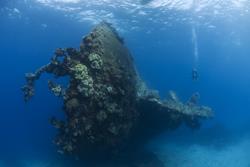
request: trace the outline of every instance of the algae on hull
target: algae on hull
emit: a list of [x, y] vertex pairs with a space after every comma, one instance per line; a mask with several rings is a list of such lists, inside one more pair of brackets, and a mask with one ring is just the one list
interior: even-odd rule
[[[84, 37], [79, 50], [73, 48], [57, 49], [50, 63], [40, 68], [34, 73], [29, 73], [26, 77], [27, 83], [23, 88], [25, 101], [28, 101], [34, 94], [35, 81], [39, 79], [42, 73], [51, 73], [56, 77], [69, 76], [69, 83], [65, 90], [59, 85], [49, 82], [49, 87], [56, 96], [61, 96], [64, 101], [64, 111], [66, 116], [66, 120], [60, 121], [54, 118], [50, 122], [59, 130], [54, 143], [59, 146], [59, 152], [80, 155], [89, 155], [98, 153], [110, 155], [117, 154], [127, 148], [136, 146], [130, 146], [139, 138], [146, 140], [161, 132], [166, 129], [174, 129], [184, 122], [192, 128], [198, 127], [200, 119], [206, 119], [212, 117], [212, 110], [207, 107], [200, 107], [195, 104], [185, 104], [179, 101], [171, 99], [166, 101], [162, 101], [153, 90], [149, 90], [136, 72], [131, 54], [124, 45], [122, 38], [118, 36], [117, 32], [107, 23], [103, 22], [96, 26], [91, 33]], [[139, 136], [148, 136], [143, 139]]]

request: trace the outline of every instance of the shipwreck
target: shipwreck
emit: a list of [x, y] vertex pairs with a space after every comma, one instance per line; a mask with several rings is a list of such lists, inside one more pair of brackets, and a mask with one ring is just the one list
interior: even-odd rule
[[[35, 94], [35, 81], [38, 80], [43, 73], [50, 73], [56, 78], [48, 81], [49, 88], [54, 95], [63, 98], [63, 108], [66, 118], [65, 120], [59, 120], [53, 116], [50, 120], [50, 123], [59, 130], [53, 142], [58, 146], [58, 152], [62, 154], [71, 155], [76, 155], [79, 157], [92, 157], [98, 155], [109, 157], [135, 149], [142, 147], [145, 142], [164, 131], [175, 129], [184, 123], [191, 128], [199, 128], [201, 120], [210, 118], [214, 115], [212, 109], [208, 107], [198, 105], [199, 94], [195, 93], [187, 102], [181, 102], [173, 91], [170, 91], [168, 99], [161, 99], [155, 90], [149, 89], [140, 77], [134, 65], [132, 56], [126, 47], [123, 40], [118, 34], [116, 30], [108, 23], [103, 22], [98, 25], [87, 35], [83, 38], [79, 48], [57, 48], [49, 63], [36, 70], [35, 73], [26, 73], [26, 85], [22, 88], [26, 102]], [[55, 82], [56, 79], [65, 76], [69, 78], [67, 86], [60, 85]]]

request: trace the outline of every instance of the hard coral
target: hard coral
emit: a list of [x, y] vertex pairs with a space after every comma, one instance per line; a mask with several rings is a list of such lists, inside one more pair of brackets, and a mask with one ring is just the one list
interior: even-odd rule
[[98, 70], [100, 70], [102, 67], [103, 63], [101, 57], [97, 54], [93, 53], [88, 56], [88, 61], [89, 59], [91, 68]]
[[79, 63], [72, 67], [71, 70], [74, 76], [74, 79], [78, 81], [78, 84], [77, 89], [79, 92], [80, 93], [86, 97], [88, 97], [92, 95], [94, 91], [93, 85], [93, 81], [92, 77], [88, 74], [88, 68], [84, 65]]

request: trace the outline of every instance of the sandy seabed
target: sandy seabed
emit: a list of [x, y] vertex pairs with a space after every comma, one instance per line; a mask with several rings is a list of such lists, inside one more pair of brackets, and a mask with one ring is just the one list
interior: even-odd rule
[[222, 143], [212, 143], [207, 145], [201, 144], [194, 144], [188, 145], [173, 141], [165, 143], [161, 143], [161, 146], [155, 147], [155, 152], [161, 160], [165, 163], [166, 167], [250, 167], [250, 136], [245, 136], [240, 139], [234, 141], [223, 143], [224, 141], [217, 141]]

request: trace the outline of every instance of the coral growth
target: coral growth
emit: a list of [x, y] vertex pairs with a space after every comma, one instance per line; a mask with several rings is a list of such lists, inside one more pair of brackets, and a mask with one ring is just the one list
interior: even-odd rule
[[78, 92], [82, 94], [83, 96], [88, 97], [92, 95], [93, 95], [94, 90], [93, 85], [93, 80], [91, 76], [89, 76], [88, 72], [88, 68], [84, 65], [80, 63], [79, 63], [70, 68], [71, 72], [72, 73], [73, 73], [74, 78], [78, 83], [78, 87], [77, 85]]
[[103, 63], [101, 58], [98, 54], [92, 53], [94, 54], [90, 54], [88, 57], [88, 59], [90, 63], [91, 68], [98, 70], [102, 68]]

